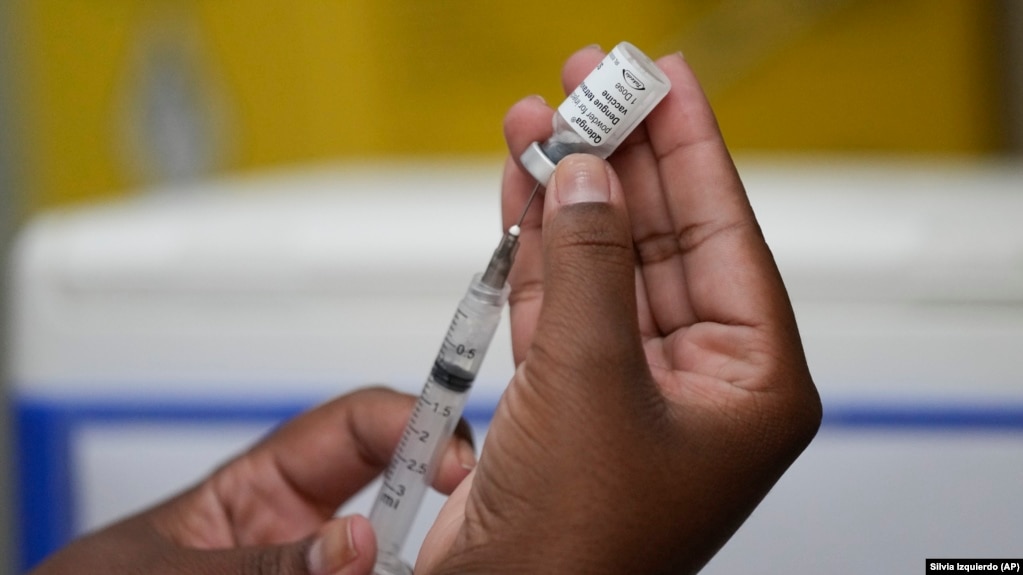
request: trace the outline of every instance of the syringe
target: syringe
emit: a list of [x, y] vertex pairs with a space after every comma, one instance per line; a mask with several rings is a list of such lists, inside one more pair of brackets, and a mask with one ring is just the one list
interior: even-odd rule
[[623, 42], [613, 48], [589, 75], [558, 108], [552, 120], [552, 135], [544, 144], [534, 143], [520, 156], [520, 163], [537, 181], [517, 223], [508, 229], [494, 253], [485, 272], [474, 277], [467, 292], [459, 304], [432, 369], [388, 468], [370, 514], [370, 519], [377, 535], [378, 555], [374, 575], [411, 575], [412, 569], [401, 561], [400, 552], [427, 488], [431, 483], [442, 453], [460, 418], [471, 387], [496, 330], [509, 290], [505, 283], [517, 249], [521, 223], [540, 187], [547, 184], [559, 160], [571, 153], [589, 153], [605, 159], [666, 95], [670, 87], [667, 76], [646, 56], [633, 45]]
[[378, 556], [374, 574], [379, 575], [409, 575], [413, 571], [400, 559], [400, 552], [425, 493], [432, 480], [446, 445], [461, 417], [471, 387], [493, 338], [510, 290], [506, 282], [518, 245], [520, 229], [517, 223], [506, 232], [483, 273], [474, 275], [467, 291], [456, 310], [437, 356], [389, 466], [383, 475], [383, 483], [370, 513], [370, 519], [377, 536]]

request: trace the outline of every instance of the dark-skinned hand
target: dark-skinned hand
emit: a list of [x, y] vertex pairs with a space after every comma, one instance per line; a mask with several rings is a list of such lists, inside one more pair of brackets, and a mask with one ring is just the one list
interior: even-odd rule
[[[699, 570], [736, 530], [816, 433], [821, 415], [819, 397], [811, 379], [786, 291], [710, 108], [692, 72], [680, 54], [657, 61], [674, 86], [665, 99], [608, 162], [578, 154], [562, 160], [548, 185], [541, 209], [534, 205], [523, 226], [519, 255], [511, 276], [511, 325], [517, 370], [495, 413], [479, 465], [448, 501], [420, 554], [417, 573], [687, 573]], [[529, 143], [549, 137], [553, 110], [537, 97], [514, 105], [505, 121], [511, 158], [517, 158]], [[534, 183], [514, 160], [508, 160], [503, 187], [504, 225], [514, 223]], [[569, 58], [562, 79], [567, 93], [604, 57], [598, 48], [586, 48]]]
[[[519, 256], [512, 273], [511, 326], [517, 370], [493, 418], [484, 455], [471, 475], [472, 449], [463, 438], [451, 442], [434, 485], [446, 493], [461, 481], [424, 543], [416, 573], [683, 573], [697, 571], [723, 545], [812, 438], [820, 421], [820, 402], [806, 365], [792, 310], [782, 282], [706, 100], [685, 60], [678, 54], [658, 61], [674, 88], [608, 163], [590, 156], [570, 156], [561, 162], [540, 205], [524, 221]], [[36, 575], [108, 573], [283, 574], [370, 574], [377, 544], [367, 520], [358, 516], [333, 518], [338, 507], [384, 468], [401, 433], [414, 398], [374, 388], [344, 397], [299, 417], [180, 496], [73, 543], [38, 568]], [[506, 119], [506, 134], [513, 159], [531, 142], [550, 135], [552, 110], [536, 97], [513, 106]], [[505, 228], [518, 216], [534, 183], [514, 160], [508, 160], [503, 187]], [[571, 56], [562, 75], [566, 89], [574, 87], [604, 55], [590, 47]]]
[[[72, 543], [39, 566], [32, 575], [111, 575], [130, 574], [249, 575], [370, 575], [376, 558], [376, 539], [367, 518], [357, 515], [335, 518], [336, 509], [384, 470], [399, 439], [416, 398], [381, 388], [356, 391], [297, 417], [187, 491], [154, 508], [142, 512]], [[466, 476], [476, 459], [464, 425], [445, 451], [434, 487], [447, 494]]]

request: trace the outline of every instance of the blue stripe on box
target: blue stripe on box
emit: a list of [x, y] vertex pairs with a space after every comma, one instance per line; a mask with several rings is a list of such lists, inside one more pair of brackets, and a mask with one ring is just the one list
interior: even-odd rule
[[[98, 423], [280, 423], [315, 405], [317, 400], [299, 401], [234, 402], [227, 399], [214, 403], [191, 400], [126, 400], [99, 398], [79, 399], [33, 398], [16, 396], [12, 399], [16, 438], [18, 533], [19, 569], [23, 572], [30, 570], [49, 554], [69, 542], [76, 532], [76, 525], [70, 445], [75, 430], [85, 424]], [[845, 400], [826, 403], [822, 428], [839, 431], [913, 430], [928, 432], [1023, 432], [1023, 402], [928, 402], [852, 401]], [[463, 416], [475, 424], [484, 424], [492, 418], [495, 407], [492, 403], [469, 403]]]
[[931, 431], [1003, 431], [1018, 432], [1023, 431], [1023, 402], [981, 403], [971, 402], [945, 403], [922, 402], [918, 403], [844, 402], [830, 406], [826, 403], [822, 426], [829, 429], [899, 429]]

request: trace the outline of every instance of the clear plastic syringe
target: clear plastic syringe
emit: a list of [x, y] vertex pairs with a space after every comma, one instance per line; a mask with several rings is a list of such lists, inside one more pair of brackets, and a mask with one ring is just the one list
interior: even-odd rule
[[537, 181], [517, 224], [509, 228], [495, 252], [485, 272], [474, 277], [453, 318], [436, 360], [388, 468], [370, 514], [379, 545], [375, 575], [410, 575], [413, 571], [400, 559], [400, 553], [426, 490], [431, 483], [440, 457], [460, 418], [471, 387], [496, 330], [509, 290], [505, 284], [518, 244], [519, 228], [537, 191], [548, 183], [558, 161], [571, 153], [589, 153], [606, 159], [663, 98], [671, 87], [668, 78], [646, 55], [629, 43], [623, 42], [614, 47], [558, 108], [552, 119], [552, 135], [545, 143], [534, 142], [520, 157], [521, 164]]
[[390, 463], [383, 477], [383, 483], [370, 513], [370, 519], [377, 536], [378, 556], [374, 574], [379, 575], [407, 575], [413, 572], [401, 559], [400, 552], [427, 489], [431, 483], [446, 445], [460, 419], [472, 385], [495, 333], [510, 290], [505, 282], [518, 246], [519, 225], [510, 228], [495, 251], [485, 272], [474, 277], [456, 310], [437, 356]]

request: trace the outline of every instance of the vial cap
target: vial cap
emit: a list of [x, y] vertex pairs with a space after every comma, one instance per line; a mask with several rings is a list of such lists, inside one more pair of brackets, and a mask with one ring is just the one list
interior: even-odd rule
[[541, 185], [546, 186], [554, 172], [556, 167], [555, 163], [543, 152], [539, 142], [533, 142], [520, 157], [520, 161], [523, 166]]

